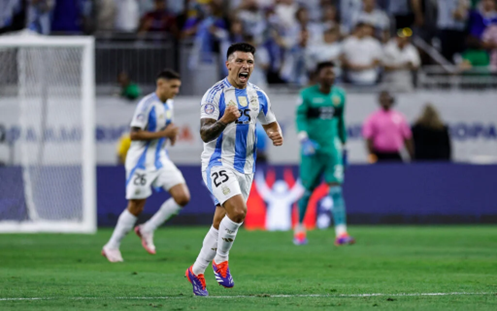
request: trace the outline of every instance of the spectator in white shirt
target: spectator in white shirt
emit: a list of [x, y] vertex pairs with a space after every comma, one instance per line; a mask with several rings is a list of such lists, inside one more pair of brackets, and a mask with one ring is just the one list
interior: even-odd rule
[[293, 83], [302, 86], [306, 85], [308, 81], [308, 77], [306, 65], [306, 51], [309, 46], [309, 31], [306, 29], [302, 29], [298, 37], [298, 42], [292, 47], [286, 51], [283, 63], [280, 74], [282, 79], [286, 82]]
[[397, 37], [388, 42], [384, 49], [383, 63], [385, 72], [384, 77], [384, 83], [388, 85], [389, 89], [393, 89], [397, 91], [411, 91], [413, 88], [412, 72], [418, 69], [421, 63], [419, 54], [417, 50], [410, 42], [410, 34], [408, 30], [398, 32]]
[[364, 23], [359, 23], [356, 27], [354, 34], [345, 39], [343, 43], [342, 55], [341, 59], [343, 67], [346, 71], [346, 77], [348, 82], [357, 85], [375, 85], [378, 79], [379, 67], [382, 57], [382, 47], [379, 41], [373, 37], [374, 29], [372, 26]]
[[349, 34], [353, 31], [354, 28], [352, 24], [352, 16], [357, 12], [361, 11], [362, 5], [362, 0], [341, 0], [340, 2], [339, 0], [341, 22], [344, 33]]
[[140, 18], [140, 13], [138, 0], [114, 0], [116, 3], [116, 10], [117, 8], [115, 23], [115, 30], [123, 32], [134, 32], [138, 29]]
[[281, 27], [288, 29], [292, 27], [296, 22], [295, 18], [295, 14], [298, 9], [298, 5], [292, 0], [281, 0], [277, 2], [274, 10]]
[[342, 51], [342, 45], [340, 41], [340, 33], [337, 24], [337, 27], [326, 30], [323, 35], [323, 42], [319, 44], [310, 45], [306, 51], [306, 67], [309, 73], [310, 72], [314, 71], [318, 63], [326, 61], [332, 61], [335, 65], [335, 74], [337, 79], [341, 78], [340, 58]]
[[263, 12], [259, 9], [258, 4], [256, 0], [244, 0], [241, 4], [238, 11], [237, 16], [239, 20], [241, 20], [244, 29], [246, 33], [260, 40], [264, 31], [265, 31], [267, 27], [267, 23]]
[[354, 12], [352, 16], [352, 25], [354, 26], [361, 22], [373, 25], [377, 31], [377, 38], [384, 42], [388, 40], [390, 28], [390, 21], [388, 17], [384, 11], [376, 7], [376, 0], [363, 0], [362, 10]]
[[338, 14], [336, 6], [330, 4], [326, 4], [321, 7], [322, 14], [321, 23], [323, 27], [324, 30], [328, 30], [334, 28], [336, 28], [340, 30], [340, 35], [344, 32], [338, 20]]
[[316, 44], [321, 43], [322, 39], [323, 30], [323, 26], [321, 24], [310, 22], [308, 10], [304, 7], [300, 7], [295, 14], [296, 20], [297, 21], [293, 26], [289, 28], [284, 37], [286, 47], [290, 48], [296, 44], [299, 40], [299, 36], [302, 30], [305, 29], [309, 32], [309, 44]]

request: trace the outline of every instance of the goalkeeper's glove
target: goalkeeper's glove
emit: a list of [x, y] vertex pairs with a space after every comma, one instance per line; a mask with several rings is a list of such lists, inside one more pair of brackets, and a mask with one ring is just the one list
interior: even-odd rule
[[308, 156], [316, 155], [315, 154], [316, 152], [319, 148], [319, 144], [316, 142], [308, 138], [306, 138], [301, 141], [303, 155]]

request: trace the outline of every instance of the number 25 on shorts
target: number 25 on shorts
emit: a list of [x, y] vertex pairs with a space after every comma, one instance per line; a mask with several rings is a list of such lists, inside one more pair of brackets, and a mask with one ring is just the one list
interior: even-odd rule
[[225, 170], [222, 170], [218, 172], [213, 172], [211, 175], [211, 177], [216, 188], [220, 186], [223, 183], [227, 182], [229, 179], [228, 175], [227, 175]]

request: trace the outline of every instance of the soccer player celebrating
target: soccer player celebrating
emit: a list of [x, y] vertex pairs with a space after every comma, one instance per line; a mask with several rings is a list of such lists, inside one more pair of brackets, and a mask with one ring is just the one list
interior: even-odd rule
[[123, 262], [119, 248], [121, 240], [133, 228], [138, 216], [143, 210], [146, 200], [152, 193], [151, 186], [159, 192], [163, 189], [169, 192], [172, 197], [164, 202], [158, 211], [152, 218], [142, 225], [135, 227], [134, 231], [140, 238], [143, 246], [148, 253], [153, 254], [157, 253], [153, 242], [153, 233], [164, 222], [178, 213], [180, 209], [190, 201], [190, 195], [182, 174], [168, 157], [165, 146], [167, 140], [173, 146], [177, 140], [178, 128], [173, 122], [173, 98], [178, 94], [181, 83], [180, 76], [172, 70], [166, 69], [158, 74], [156, 91], [146, 96], [139, 102], [132, 119], [130, 137], [132, 141], [128, 151], [125, 164], [126, 170], [126, 197], [129, 201], [128, 206], [121, 214], [111, 238], [103, 248], [102, 253], [110, 262]]
[[321, 178], [324, 174], [324, 179], [330, 188], [329, 194], [333, 202], [332, 214], [334, 219], [336, 234], [335, 245], [354, 244], [354, 239], [347, 234], [345, 205], [342, 192], [342, 188], [344, 169], [342, 151], [346, 141], [346, 130], [344, 118], [345, 100], [345, 91], [334, 85], [335, 75], [333, 70], [334, 64], [330, 62], [318, 63], [316, 72], [318, 84], [304, 89], [300, 92], [300, 98], [297, 110], [296, 124], [299, 138], [301, 143], [301, 155], [300, 176], [302, 183], [306, 190], [303, 196], [298, 202], [299, 210], [299, 224], [295, 227], [294, 244], [299, 245], [307, 243], [306, 232], [303, 222], [310, 197], [315, 189], [321, 182]]
[[246, 202], [250, 191], [255, 169], [256, 147], [256, 118], [261, 123], [266, 133], [275, 146], [281, 146], [283, 142], [282, 132], [271, 109], [269, 98], [260, 88], [248, 82], [254, 67], [255, 48], [247, 43], [236, 43], [228, 48], [226, 65], [229, 73], [227, 78], [220, 81], [207, 91], [201, 100], [201, 137], [204, 142], [204, 150], [202, 154], [202, 172], [204, 181], [215, 199], [216, 208], [212, 225], [205, 238], [200, 252], [194, 264], [186, 270], [185, 275], [193, 286], [193, 293], [198, 296], [208, 296], [205, 282], [204, 273], [211, 261], [217, 282], [227, 288], [234, 287], [234, 282], [228, 266], [229, 254], [239, 228], [244, 221], [247, 209]]

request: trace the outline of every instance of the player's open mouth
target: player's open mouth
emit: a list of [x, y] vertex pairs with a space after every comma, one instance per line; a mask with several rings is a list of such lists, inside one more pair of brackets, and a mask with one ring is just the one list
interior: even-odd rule
[[245, 82], [249, 79], [248, 78], [249, 74], [246, 72], [241, 72], [243, 73], [239, 73], [239, 77], [240, 81]]

